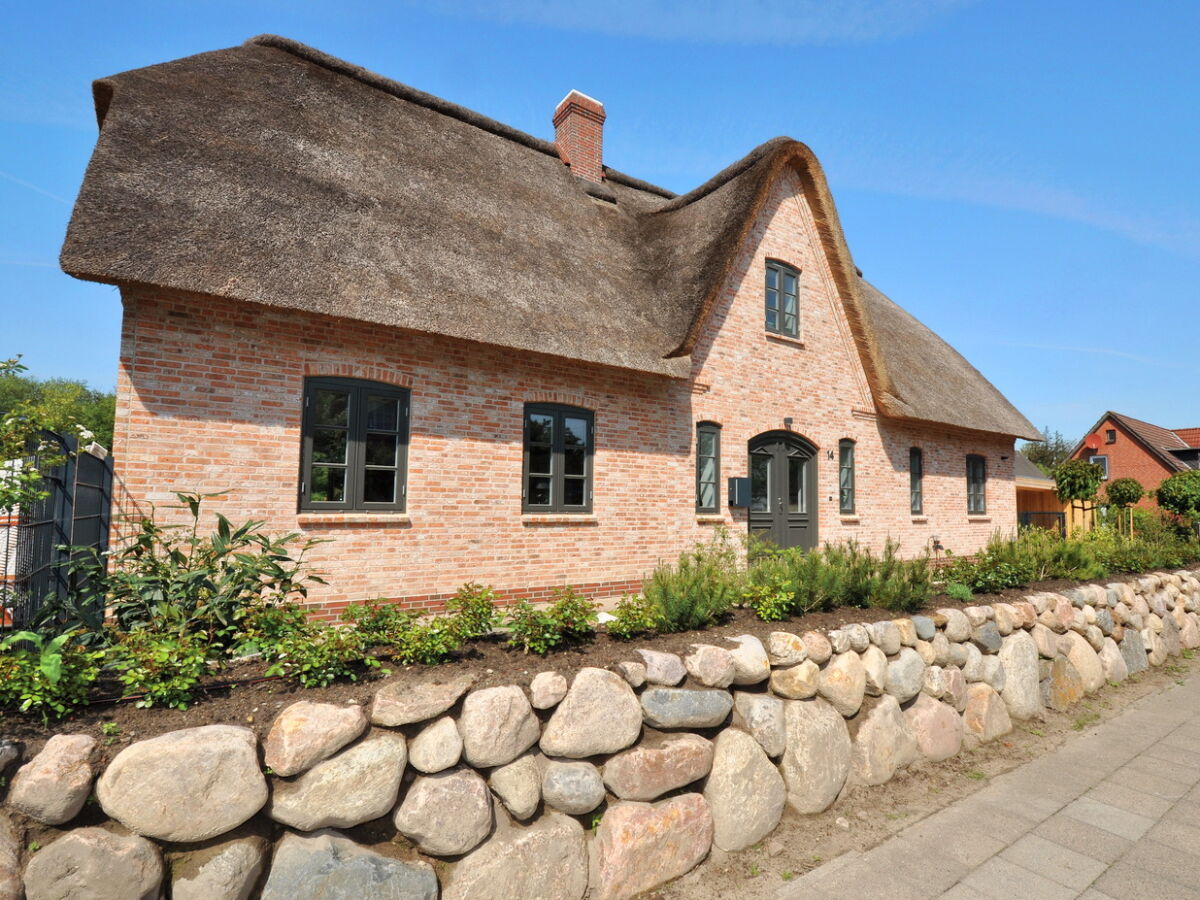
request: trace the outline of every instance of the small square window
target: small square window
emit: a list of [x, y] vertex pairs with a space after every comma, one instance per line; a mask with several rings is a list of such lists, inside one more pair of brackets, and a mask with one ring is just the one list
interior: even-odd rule
[[1117, 437], [1117, 433], [1115, 429], [1108, 429], [1106, 432], [1106, 444], [1115, 444]]

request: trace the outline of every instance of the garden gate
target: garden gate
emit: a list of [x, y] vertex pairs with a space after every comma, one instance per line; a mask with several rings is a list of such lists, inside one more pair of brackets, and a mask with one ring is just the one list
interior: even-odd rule
[[46, 601], [65, 596], [69, 589], [86, 595], [86, 585], [73, 585], [69, 564], [73, 548], [94, 548], [102, 552], [108, 548], [113, 477], [112, 458], [95, 444], [79, 452], [75, 437], [45, 431], [42, 436], [46, 449], [39, 456], [59, 462], [45, 470], [42, 483], [47, 496], [29, 508], [10, 514], [0, 510], [0, 627], [28, 628]]

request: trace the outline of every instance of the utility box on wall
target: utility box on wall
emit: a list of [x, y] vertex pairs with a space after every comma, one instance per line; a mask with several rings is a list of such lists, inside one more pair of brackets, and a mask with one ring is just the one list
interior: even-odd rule
[[748, 507], [750, 503], [750, 489], [751, 481], [749, 477], [732, 477], [728, 480], [728, 495], [727, 506], [732, 507]]

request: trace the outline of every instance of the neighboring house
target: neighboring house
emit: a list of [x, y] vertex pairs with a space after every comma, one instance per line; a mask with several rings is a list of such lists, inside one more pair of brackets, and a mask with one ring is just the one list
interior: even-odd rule
[[172, 490], [229, 491], [213, 505], [234, 519], [263, 519], [269, 529], [334, 539], [312, 557], [331, 583], [313, 598], [320, 614], [333, 614], [348, 601], [380, 596], [434, 608], [467, 579], [490, 583], [504, 596], [544, 597], [566, 583], [598, 598], [635, 590], [652, 566], [713, 535], [716, 525], [757, 532], [786, 547], [855, 538], [878, 549], [890, 536], [910, 555], [924, 552], [934, 536], [959, 553], [973, 552], [995, 531], [1015, 529], [1014, 438], [1039, 439], [1038, 431], [963, 357], [863, 279], [854, 267], [822, 169], [805, 144], [776, 138], [681, 197], [602, 164], [603, 105], [573, 90], [554, 111], [556, 142], [545, 141], [279, 37], [262, 37], [236, 47], [116, 75], [94, 84], [100, 132], [63, 247], [62, 267], [73, 276], [119, 286], [124, 310], [114, 457], [127, 500], [141, 506], [172, 501]]
[[[1155, 490], [1164, 479], [1177, 472], [1200, 467], [1200, 428], [1167, 429], [1108, 410], [1072, 451], [1071, 458], [1088, 460], [1098, 464], [1105, 470], [1105, 481], [1128, 477], [1136, 479], [1147, 492]], [[1137, 505], [1148, 508], [1156, 507], [1156, 503], [1150, 496]]]

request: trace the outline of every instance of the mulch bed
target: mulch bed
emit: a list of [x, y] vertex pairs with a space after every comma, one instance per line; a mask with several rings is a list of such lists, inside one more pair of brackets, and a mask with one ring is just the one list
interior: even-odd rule
[[[475, 688], [506, 684], [526, 685], [540, 671], [554, 670], [570, 678], [578, 669], [589, 666], [605, 668], [636, 657], [634, 649], [643, 648], [686, 654], [695, 643], [721, 643], [724, 637], [749, 634], [764, 640], [772, 630], [828, 630], [848, 623], [880, 621], [901, 615], [883, 609], [843, 607], [827, 612], [813, 613], [782, 622], [761, 622], [750, 609], [734, 609], [725, 623], [709, 629], [621, 641], [599, 631], [592, 641], [560, 649], [542, 657], [507, 648], [499, 635], [473, 642], [451, 661], [438, 666], [398, 666], [381, 659], [389, 674], [368, 671], [357, 683], [337, 683], [326, 688], [304, 689], [284, 679], [265, 676], [265, 663], [245, 660], [228, 666], [205, 682], [205, 689], [189, 709], [137, 708], [132, 701], [117, 700], [120, 684], [100, 682], [96, 696], [104, 698], [61, 721], [44, 725], [40, 718], [0, 711], [0, 739], [14, 739], [26, 744], [25, 760], [56, 733], [89, 733], [99, 738], [105, 763], [128, 743], [179, 729], [210, 724], [236, 724], [251, 728], [263, 739], [280, 708], [298, 700], [369, 703], [375, 691], [387, 681], [443, 681], [468, 672], [476, 677]], [[1116, 576], [1091, 582], [1052, 580], [994, 594], [978, 594], [966, 605], [942, 595], [933, 597], [925, 610], [1013, 601], [1038, 591], [1057, 591], [1080, 584], [1130, 580], [1137, 576]]]

